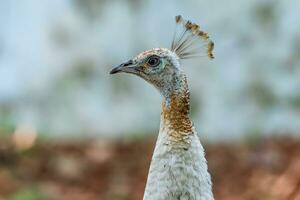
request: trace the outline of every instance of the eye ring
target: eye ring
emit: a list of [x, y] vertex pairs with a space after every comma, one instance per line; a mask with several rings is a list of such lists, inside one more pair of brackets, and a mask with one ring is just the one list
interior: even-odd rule
[[159, 65], [160, 63], [160, 57], [159, 57], [155, 55], [154, 56], [150, 56], [147, 60], [147, 64], [152, 67], [155, 67]]

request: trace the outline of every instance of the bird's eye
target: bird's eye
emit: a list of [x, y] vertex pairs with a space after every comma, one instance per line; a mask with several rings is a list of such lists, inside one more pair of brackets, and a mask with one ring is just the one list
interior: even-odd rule
[[160, 58], [157, 56], [152, 56], [148, 58], [147, 63], [152, 67], [153, 67], [157, 66], [160, 62]]

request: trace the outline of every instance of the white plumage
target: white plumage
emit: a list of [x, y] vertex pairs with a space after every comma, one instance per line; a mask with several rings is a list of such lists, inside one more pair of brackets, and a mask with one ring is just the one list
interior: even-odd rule
[[213, 198], [210, 175], [207, 170], [207, 164], [204, 155], [204, 150], [195, 131], [186, 138], [190, 143], [188, 149], [175, 146], [170, 140], [168, 132], [168, 129], [165, 128], [164, 121], [162, 120], [159, 134], [151, 163], [146, 187], [144, 196], [144, 200], [213, 200]]
[[113, 69], [110, 74], [121, 72], [133, 74], [142, 78], [158, 89], [163, 98], [160, 129], [150, 168], [143, 200], [213, 200], [212, 186], [204, 151], [189, 115], [190, 111], [190, 95], [186, 76], [181, 69], [180, 60], [200, 55], [199, 46], [203, 48], [203, 41], [206, 48], [205, 52], [209, 58], [213, 58], [212, 50], [214, 45], [206, 33], [200, 30], [198, 25], [184, 19], [180, 16], [176, 16], [176, 22], [184, 28], [179, 36], [175, 34], [172, 44], [171, 50], [164, 48], [157, 48], [142, 52], [134, 58]]

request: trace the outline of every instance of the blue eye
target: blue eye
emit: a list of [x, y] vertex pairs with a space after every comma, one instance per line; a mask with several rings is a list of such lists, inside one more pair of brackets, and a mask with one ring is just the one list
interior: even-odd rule
[[157, 56], [150, 56], [147, 61], [147, 64], [151, 66], [151, 67], [155, 67], [160, 64], [160, 58]]

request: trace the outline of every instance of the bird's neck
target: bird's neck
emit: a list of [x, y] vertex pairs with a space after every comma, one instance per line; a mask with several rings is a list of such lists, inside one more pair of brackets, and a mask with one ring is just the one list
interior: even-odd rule
[[162, 105], [161, 122], [164, 128], [168, 130], [167, 132], [172, 140], [177, 141], [182, 141], [187, 134], [192, 134], [193, 127], [192, 122], [189, 117], [190, 109], [190, 97], [188, 85], [186, 77], [183, 73], [176, 77], [173, 81], [172, 87], [168, 90], [169, 92], [164, 95], [164, 99]]
[[211, 181], [210, 176], [207, 170], [207, 164], [204, 155], [204, 151], [202, 146], [191, 121], [189, 117], [190, 108], [189, 101], [190, 101], [188, 85], [185, 75], [183, 73], [170, 78], [168, 84], [162, 84], [161, 91], [164, 97], [162, 105], [161, 124], [159, 133], [149, 171], [147, 183], [143, 200], [172, 199], [182, 199], [213, 200], [213, 196], [211, 186]]

